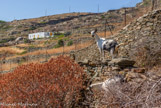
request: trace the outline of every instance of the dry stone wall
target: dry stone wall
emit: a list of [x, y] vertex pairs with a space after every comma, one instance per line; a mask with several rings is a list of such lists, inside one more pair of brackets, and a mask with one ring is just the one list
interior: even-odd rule
[[[160, 46], [161, 45], [160, 41], [161, 43], [161, 10], [156, 10], [147, 14], [146, 14], [138, 19], [134, 22], [133, 22], [125, 27], [117, 34], [113, 36], [118, 42], [120, 44], [119, 51], [119, 56], [125, 56], [129, 57], [131, 52], [136, 48], [141, 47], [146, 44], [157, 47], [156, 45]], [[155, 43], [154, 41], [155, 39]], [[138, 46], [139, 45], [141, 46]]]

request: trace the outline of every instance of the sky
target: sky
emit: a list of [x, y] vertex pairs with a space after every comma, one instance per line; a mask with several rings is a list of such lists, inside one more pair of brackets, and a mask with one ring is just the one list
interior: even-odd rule
[[61, 14], [65, 13], [76, 12], [90, 12], [94, 13], [101, 12], [105, 12], [109, 10], [122, 8], [123, 7], [132, 7], [136, 5], [138, 3], [142, 1], [143, 0], [0, 0], [0, 20], [8, 21], [24, 19], [35, 18], [44, 16], [49, 15]]

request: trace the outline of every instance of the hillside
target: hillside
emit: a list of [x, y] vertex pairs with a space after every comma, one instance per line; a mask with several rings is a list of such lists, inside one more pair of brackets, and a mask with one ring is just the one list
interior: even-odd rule
[[[125, 9], [126, 9], [126, 25], [134, 21], [152, 9], [150, 7], [151, 4], [149, 0], [145, 0], [144, 2], [136, 5], [136, 7], [128, 8], [122, 8], [117, 10], [110, 10], [106, 12], [102, 13], [69, 13], [57, 15], [47, 16], [38, 18], [19, 20], [15, 20], [10, 22], [6, 22], [2, 21], [0, 23], [0, 50], [0, 56], [4, 63], [11, 63], [9, 64], [4, 64], [3, 67], [7, 67], [12, 64], [14, 67], [16, 62], [17, 64], [21, 63], [25, 63], [42, 60], [47, 57], [49, 58], [53, 56], [61, 54], [63, 50], [63, 48], [56, 49], [59, 40], [63, 39], [65, 43], [65, 52], [68, 53], [76, 51], [77, 58], [76, 56], [77, 61], [82, 60], [86, 58], [89, 58], [97, 61], [99, 53], [97, 48], [95, 44], [91, 45], [94, 42], [92, 38], [89, 33], [92, 30], [96, 28], [98, 29], [98, 35], [105, 38], [105, 22], [107, 19], [106, 30], [106, 38], [112, 34], [116, 35], [125, 25]], [[26, 39], [29, 33], [37, 32], [41, 32], [43, 31], [52, 31], [57, 33], [55, 38], [49, 39], [45, 39], [35, 40], [31, 42], [25, 40], [20, 42], [16, 45], [14, 41], [16, 38], [20, 36]], [[72, 42], [71, 46], [66, 45], [70, 42]], [[124, 55], [123, 51], [118, 54]], [[66, 38], [65, 34], [69, 34]], [[85, 49], [83, 53], [81, 49]], [[86, 49], [94, 49], [92, 50], [88, 50]], [[81, 55], [80, 51], [81, 51], [83, 55]], [[123, 42], [119, 42], [120, 44]], [[77, 46], [78, 43], [78, 48]]]
[[[129, 24], [121, 30], [116, 34], [113, 36], [108, 38], [112, 38], [118, 41], [119, 45], [118, 52], [118, 57], [127, 57], [132, 58], [139, 61], [139, 59], [141, 63], [144, 62], [142, 65], [148, 65], [146, 64], [153, 65], [154, 65], [158, 63], [161, 63], [161, 40], [161, 17], [161, 10], [155, 10], [157, 11], [150, 12], [141, 17], [134, 21]], [[97, 47], [94, 43], [93, 45], [89, 47], [81, 52], [76, 53], [78, 61], [81, 60], [85, 59], [94, 60], [99, 60], [99, 52]], [[83, 56], [79, 55], [81, 54], [85, 55]], [[141, 60], [141, 58], [143, 59], [145, 60]]]
[[[0, 41], [0, 53], [0, 103], [2, 103], [2, 107], [7, 105], [11, 105], [7, 103], [14, 103], [15, 106], [21, 104], [22, 107], [29, 107], [33, 102], [36, 107], [50, 107], [73, 108], [143, 108], [161, 108], [161, 27], [161, 1], [156, 0], [155, 5], [153, 10], [151, 10], [151, 0], [143, 0], [143, 2], [136, 5], [136, 7], [128, 8], [122, 8], [117, 10], [113, 10], [103, 13], [70, 13], [43, 17], [39, 18], [20, 20], [9, 22], [0, 21], [0, 37], [2, 37]], [[105, 60], [100, 61], [100, 54], [94, 38], [88, 33], [92, 30], [97, 28], [98, 30], [97, 34], [101, 37], [111, 39], [115, 39], [118, 43], [116, 50], [117, 58], [111, 59], [108, 52], [106, 55]], [[32, 41], [26, 40], [28, 33], [39, 32], [41, 31], [52, 31], [56, 33], [54, 38], [44, 39], [36, 39]], [[14, 43], [15, 38], [19, 36], [26, 38], [18, 43]], [[125, 9], [126, 11], [126, 23], [125, 20]], [[106, 19], [109, 23], [105, 24]], [[105, 32], [105, 25], [107, 32]]]
[[[122, 25], [122, 24], [124, 20], [124, 16], [125, 10], [124, 8], [116, 10], [111, 10], [107, 12], [101, 13], [69, 13], [57, 15], [46, 16], [38, 18], [29, 19], [19, 20], [15, 20], [10, 22], [6, 22], [6, 23], [0, 26], [0, 35], [1, 39], [4, 38], [19, 37], [17, 36], [27, 37], [29, 33], [46, 31], [46, 32], [50, 31], [51, 32], [64, 32], [62, 33], [68, 32], [72, 32], [72, 34], [81, 33], [81, 34], [85, 34], [90, 30], [97, 27], [98, 29], [99, 27], [99, 31], [104, 31], [104, 27], [105, 19], [108, 21], [109, 25], [112, 30], [116, 30], [123, 26]], [[144, 13], [144, 10], [142, 10], [142, 7], [135, 7], [131, 8], [126, 8], [127, 19], [127, 23], [136, 17], [136, 18]], [[109, 30], [108, 26], [106, 29]]]

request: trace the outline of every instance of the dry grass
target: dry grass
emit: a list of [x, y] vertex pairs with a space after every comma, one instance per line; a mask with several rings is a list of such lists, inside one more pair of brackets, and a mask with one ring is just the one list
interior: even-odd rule
[[25, 50], [13, 47], [1, 47], [0, 49], [0, 53], [4, 53], [4, 52], [12, 54], [19, 54], [25, 51]]
[[[60, 47], [60, 48], [45, 50], [41, 50], [28, 53], [27, 53], [23, 55], [18, 55], [6, 58], [7, 59], [9, 59], [19, 57], [26, 56], [35, 55], [46, 54], [47, 51], [47, 54], [62, 53], [63, 51], [63, 47]], [[76, 50], [87, 47], [88, 46], [92, 44], [92, 42], [88, 42], [84, 43], [81, 43], [76, 45]], [[75, 50], [75, 45], [71, 45], [73, 46], [65, 46], [64, 48], [64, 52], [70, 52], [71, 50]]]
[[15, 46], [22, 47], [29, 47], [29, 44], [19, 44]]
[[[28, 53], [23, 55], [18, 55], [10, 57], [7, 57], [6, 60], [8, 59], [12, 59], [18, 57], [29, 56], [34, 55], [47, 54], [45, 53], [50, 54], [59, 53], [63, 53], [63, 47], [60, 47], [60, 48], [45, 50], [41, 50], [33, 52]], [[45, 61], [45, 58], [38, 58], [40, 59], [32, 60], [30, 58], [30, 60], [22, 62], [18, 64], [19, 63], [15, 64], [12, 64], [8, 63], [1, 65], [2, 67], [0, 70], [7, 71], [11, 69], [12, 68], [14, 68], [18, 66], [18, 65], [32, 63], [40, 63], [40, 61]], [[84, 43], [81, 43], [76, 45], [68, 46], [64, 47], [64, 52], [66, 53], [76, 49], [77, 50], [84, 48], [92, 44], [92, 42], [88, 42]], [[53, 56], [50, 58], [54, 58], [57, 56]]]
[[[11, 63], [1, 64], [0, 68], [1, 66], [0, 71], [8, 71], [14, 68], [15, 68], [20, 65], [25, 65], [31, 63], [41, 63], [39, 62], [44, 61], [47, 59], [45, 58], [41, 58], [34, 60], [30, 59], [29, 61], [22, 62], [18, 64], [19, 63], [13, 63], [9, 64]], [[53, 56], [50, 58], [55, 58], [58, 56]]]

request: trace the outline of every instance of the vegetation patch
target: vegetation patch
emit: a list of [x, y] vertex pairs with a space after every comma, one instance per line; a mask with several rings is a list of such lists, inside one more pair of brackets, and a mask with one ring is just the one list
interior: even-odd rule
[[54, 48], [58, 48], [64, 46], [64, 42], [62, 39], [58, 40], [57, 46], [56, 44], [54, 47]]
[[67, 44], [67, 46], [69, 46], [73, 45], [73, 41], [71, 39]]
[[0, 20], [0, 24], [5, 23], [6, 23], [6, 21]]
[[24, 51], [20, 53], [18, 53], [18, 55], [22, 55], [27, 53], [26, 49], [25, 51]]
[[0, 103], [4, 103], [8, 104], [11, 103], [15, 103], [17, 108], [18, 107], [26, 107], [25, 105], [21, 106], [18, 105], [18, 103], [24, 103], [33, 104], [35, 108], [36, 107], [43, 108], [43, 107], [60, 108], [67, 108], [76, 107], [77, 103], [81, 100], [81, 92], [84, 88], [83, 83], [84, 85], [85, 73], [82, 68], [68, 57], [65, 57], [61, 56], [55, 59], [52, 59], [48, 62], [44, 64], [33, 64], [22, 65], [18, 67], [13, 71], [15, 72], [4, 74], [0, 74]]

